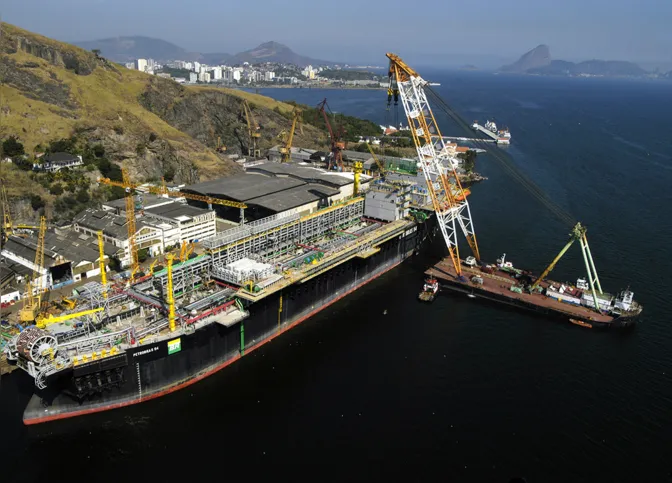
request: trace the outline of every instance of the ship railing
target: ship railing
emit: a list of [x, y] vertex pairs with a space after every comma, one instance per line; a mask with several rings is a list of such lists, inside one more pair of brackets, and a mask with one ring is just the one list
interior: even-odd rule
[[255, 234], [270, 230], [279, 226], [297, 221], [301, 216], [297, 213], [283, 216], [279, 214], [269, 216], [226, 231], [220, 234], [203, 241], [202, 246], [207, 249], [214, 249], [239, 240]]
[[161, 319], [147, 327], [144, 328], [136, 332], [136, 338], [141, 339], [153, 334], [160, 332], [164, 328], [168, 327], [169, 323], [167, 318], [163, 318], [165, 319]]
[[63, 343], [59, 343], [58, 350], [65, 350], [67, 351], [74, 350], [78, 353], [102, 346], [114, 345], [115, 341], [122, 339], [130, 340], [130, 335], [131, 327], [129, 327], [120, 331], [103, 334], [98, 334], [82, 339], [70, 341]]

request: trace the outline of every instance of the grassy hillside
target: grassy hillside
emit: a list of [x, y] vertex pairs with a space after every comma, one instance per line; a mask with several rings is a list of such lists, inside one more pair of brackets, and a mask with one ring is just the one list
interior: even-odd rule
[[[35, 194], [58, 216], [64, 217], [88, 204], [110, 196], [89, 183], [101, 174], [119, 176], [119, 166], [125, 166], [136, 180], [158, 179], [168, 175], [177, 181], [194, 182], [239, 172], [240, 168], [226, 156], [214, 152], [218, 136], [227, 145], [227, 154], [247, 154], [248, 143], [246, 122], [240, 114], [243, 99], [247, 99], [262, 130], [259, 148], [263, 151], [279, 143], [279, 135], [290, 128], [292, 106], [258, 95], [235, 90], [206, 87], [185, 87], [169, 80], [126, 69], [92, 53], [3, 23], [0, 44], [0, 140], [16, 137], [24, 146], [26, 155], [20, 163], [2, 164], [0, 176], [8, 182], [10, 200], [14, 206], [25, 205]], [[78, 176], [61, 178], [29, 172], [35, 154], [67, 146], [70, 153], [83, 155], [86, 165]], [[326, 135], [323, 129], [307, 126], [294, 143], [307, 147], [326, 148]], [[36, 217], [40, 204], [33, 197], [32, 214]]]

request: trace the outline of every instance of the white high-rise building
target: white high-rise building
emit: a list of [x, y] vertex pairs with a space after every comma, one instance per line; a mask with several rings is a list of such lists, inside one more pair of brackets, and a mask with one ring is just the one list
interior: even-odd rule
[[275, 77], [275, 73], [271, 71], [269, 72], [265, 72], [264, 76], [264, 80], [270, 82], [271, 80], [272, 82]]
[[198, 73], [200, 73], [201, 64], [198, 62], [194, 62], [193, 65], [193, 70]]
[[212, 76], [213, 80], [221, 80], [222, 78], [222, 67], [214, 67], [212, 71]]
[[198, 80], [198, 74], [194, 72], [190, 72], [189, 81], [191, 83], [196, 83]]
[[232, 73], [232, 77], [234, 81], [239, 82], [240, 82], [241, 78], [241, 71], [239, 70], [234, 70]]
[[146, 59], [137, 59], [136, 62], [136, 66], [137, 70], [144, 72], [148, 69], [147, 68], [148, 64]]
[[194, 67], [192, 62], [185, 62], [183, 68], [189, 70], [193, 70]]

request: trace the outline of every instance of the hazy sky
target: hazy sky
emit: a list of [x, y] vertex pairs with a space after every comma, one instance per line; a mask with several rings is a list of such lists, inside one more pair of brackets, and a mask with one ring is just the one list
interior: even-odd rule
[[6, 0], [1, 3], [3, 20], [47, 36], [67, 41], [87, 40], [124, 35], [143, 35], [167, 40], [193, 51], [234, 53], [251, 48], [264, 41], [273, 40], [286, 44], [298, 53], [334, 61], [377, 61], [384, 65], [383, 52], [394, 51], [414, 62], [429, 62], [463, 54], [477, 62], [480, 56], [514, 58], [540, 43], [549, 44], [553, 58], [571, 60], [598, 58], [611, 60], [672, 61], [672, 0], [482, 0], [478, 1], [430, 0], [419, 1], [341, 0], [328, 2], [316, 0]]

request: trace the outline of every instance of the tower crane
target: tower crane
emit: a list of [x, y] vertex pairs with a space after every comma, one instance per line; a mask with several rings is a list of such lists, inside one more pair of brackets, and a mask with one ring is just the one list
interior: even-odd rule
[[123, 187], [125, 190], [126, 210], [126, 214], [128, 238], [130, 265], [131, 272], [130, 277], [130, 283], [132, 284], [135, 280], [135, 274], [140, 270], [138, 255], [138, 251], [136, 241], [136, 234], [135, 205], [133, 193], [134, 186], [132, 186], [128, 172], [122, 167], [122, 177]]
[[367, 147], [371, 154], [379, 169], [380, 175], [381, 177], [385, 177], [386, 173], [386, 170], [383, 164], [379, 159], [375, 153], [372, 147], [369, 143], [366, 143]]
[[26, 294], [19, 315], [20, 321], [25, 322], [31, 322], [35, 321], [39, 314], [41, 306], [43, 288], [42, 283], [44, 260], [45, 234], [46, 232], [46, 216], [41, 216], [40, 223], [32, 276], [26, 285]]
[[171, 332], [175, 331], [176, 327], [175, 302], [173, 291], [173, 278], [172, 267], [175, 256], [171, 253], [166, 255], [167, 277], [167, 287], [166, 291], [167, 293], [168, 315], [169, 328]]
[[107, 300], [107, 278], [105, 261], [104, 246], [103, 232], [98, 230], [97, 234], [99, 253], [99, 264], [101, 276], [101, 282], [103, 289], [103, 297]]
[[39, 230], [39, 226], [23, 224], [14, 224], [12, 219], [7, 195], [5, 187], [5, 182], [3, 179], [2, 182], [0, 199], [2, 207], [3, 215], [2, 233], [5, 240], [10, 236], [16, 234], [14, 229], [26, 229]]
[[220, 136], [218, 136], [217, 139], [216, 151], [219, 152], [226, 152], [227, 148], [222, 142]]
[[245, 98], [242, 105], [241, 113], [245, 118], [247, 125], [249, 138], [248, 155], [256, 157], [260, 157], [260, 152], [257, 148], [257, 141], [260, 137], [260, 127], [253, 116], [251, 108], [247, 100]]
[[335, 132], [332, 127], [327, 114], [326, 109], [328, 107], [326, 97], [318, 106], [318, 110], [322, 114], [329, 133], [331, 146], [331, 152], [332, 154], [328, 166], [328, 170], [331, 170], [334, 165], [340, 171], [344, 171], [342, 152], [345, 148], [345, 143], [343, 139], [345, 132], [341, 127]]
[[481, 261], [466, 191], [462, 187], [429, 103], [424, 89], [429, 83], [394, 53], [386, 54], [390, 61], [389, 68], [388, 106], [394, 97], [395, 106], [400, 98], [409, 124], [421, 168], [425, 178], [440, 229], [458, 276], [462, 276], [457, 237], [457, 225], [461, 229], [476, 259]]
[[285, 142], [285, 145], [279, 148], [281, 155], [281, 162], [289, 162], [291, 155], [291, 149], [294, 135], [297, 125], [299, 126], [302, 133], [303, 133], [303, 125], [301, 121], [302, 111], [295, 107], [292, 113], [292, 125]]
[[[184, 198], [207, 203], [209, 208], [212, 209], [212, 204], [236, 208], [240, 208], [240, 214], [241, 224], [244, 224], [244, 210], [248, 207], [243, 203], [226, 200], [179, 191], [168, 190], [165, 185], [159, 186], [150, 185], [148, 189], [149, 192], [156, 195], [162, 195], [170, 197]], [[120, 182], [106, 178], [99, 178], [98, 183], [124, 188], [128, 194], [128, 190], [135, 190], [141, 185], [136, 183], [131, 182], [128, 178]]]

